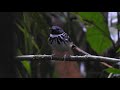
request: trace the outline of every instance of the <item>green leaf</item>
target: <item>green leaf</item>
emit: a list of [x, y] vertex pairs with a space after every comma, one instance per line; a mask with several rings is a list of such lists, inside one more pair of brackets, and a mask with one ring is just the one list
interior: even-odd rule
[[93, 25], [89, 27], [87, 27], [87, 37], [86, 35], [88, 43], [90, 44], [91, 48], [99, 54], [101, 54], [106, 51], [106, 50], [112, 46], [112, 43], [109, 38], [109, 33], [107, 25], [105, 22], [104, 18], [100, 12], [80, 12], [79, 14], [82, 18], [82, 19], [87, 21], [91, 24]]
[[104, 70], [107, 71], [105, 72], [116, 74], [120, 74], [120, 69], [113, 68], [109, 68]]
[[30, 76], [31, 76], [31, 69], [30, 62], [26, 60], [27, 61], [22, 61], [22, 63], [26, 69]]
[[22, 76], [19, 69], [17, 67], [18, 74], [20, 79], [21, 77], [22, 79]]
[[16, 24], [21, 32], [25, 33], [24, 28], [25, 27], [23, 27], [17, 23]]
[[17, 55], [23, 55], [20, 49], [18, 47], [17, 51]]
[[32, 42], [33, 46], [37, 49], [38, 52], [40, 52], [40, 50], [38, 46], [33, 37], [32, 38]]
[[120, 52], [120, 47], [117, 51], [117, 53]]
[[87, 32], [87, 40], [89, 43], [92, 49], [94, 50], [99, 54], [101, 54], [107, 50], [107, 49], [111, 47], [111, 45], [112, 45], [110, 40], [106, 37], [94, 27], [90, 28], [89, 29]]

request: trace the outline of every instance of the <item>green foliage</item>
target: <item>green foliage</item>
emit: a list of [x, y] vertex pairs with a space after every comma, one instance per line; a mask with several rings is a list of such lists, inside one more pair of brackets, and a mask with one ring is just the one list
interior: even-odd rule
[[113, 68], [109, 68], [104, 70], [107, 71], [105, 72], [116, 74], [120, 74], [120, 69]]
[[[23, 65], [27, 71], [30, 77], [32, 75], [31, 72], [31, 66], [29, 61], [26, 60], [22, 61], [22, 63]], [[17, 55], [23, 55], [21, 51], [19, 50], [21, 49], [17, 49]], [[20, 77], [22, 77], [19, 70], [18, 69], [18, 73]]]
[[[37, 53], [35, 54], [42, 53], [45, 49], [46, 51], [46, 46], [48, 46], [48, 44], [46, 42], [48, 38], [48, 26], [46, 21], [42, 14], [43, 13], [35, 12], [23, 12], [21, 17], [22, 18], [18, 20], [16, 24], [18, 27], [20, 31], [23, 35], [23, 39], [20, 43], [23, 43], [22, 46], [19, 46], [23, 48], [20, 48], [24, 55], [25, 54], [31, 54], [35, 53], [33, 54]], [[20, 38], [21, 40], [22, 38], [22, 37]]]
[[24, 37], [24, 41], [23, 39], [25, 45], [23, 47], [25, 48], [25, 52], [23, 53], [29, 54], [33, 53], [33, 48], [37, 50], [37, 52], [40, 52], [40, 49], [39, 49], [37, 44], [34, 39], [34, 35], [33, 37], [32, 34], [30, 32], [31, 28], [30, 30], [31, 24], [33, 22], [29, 21], [32, 20], [27, 17], [29, 16], [25, 16], [27, 15], [23, 13], [23, 22], [21, 19], [20, 23], [21, 22], [20, 24], [16, 23], [19, 29], [22, 33]]
[[97, 30], [94, 26], [93, 28], [89, 28], [89, 30], [87, 32], [87, 40], [91, 46], [93, 50], [95, 50], [98, 54], [102, 54], [104, 52], [109, 48], [112, 46], [111, 41], [100, 32], [98, 31]]
[[120, 30], [120, 24], [117, 25], [118, 30]]
[[120, 47], [117, 51], [117, 54], [119, 52], [120, 54]]
[[[50, 51], [49, 51], [45, 48], [48, 47], [48, 43], [46, 42], [48, 38], [48, 26], [46, 20], [43, 16], [43, 13], [35, 12], [23, 12], [16, 22], [17, 28], [18, 26], [19, 31], [16, 32], [17, 36], [16, 34], [17, 38], [19, 44], [20, 43], [17, 47], [18, 47], [17, 51], [17, 55], [23, 55], [28, 54], [26, 55], [33, 54], [37, 54], [41, 53], [41, 54], [46, 52], [46, 50], [49, 54]], [[32, 76], [31, 73], [31, 67], [32, 67], [30, 62], [28, 61], [22, 61], [22, 63], [25, 68], [30, 76]], [[20, 74], [19, 70], [18, 71]]]
[[109, 33], [108, 29], [107, 24], [104, 19], [103, 15], [99, 12], [79, 12], [79, 14], [82, 19], [81, 21], [84, 23], [85, 23], [89, 24], [87, 28], [87, 30], [88, 30], [86, 35], [87, 39], [87, 40], [89, 43], [91, 47], [91, 48], [99, 54], [101, 54], [106, 51], [106, 50], [112, 46], [112, 44], [109, 37]]
[[27, 61], [23, 60], [25, 61], [22, 61], [22, 63], [26, 69], [30, 76], [31, 76], [31, 69], [30, 62], [26, 60]]

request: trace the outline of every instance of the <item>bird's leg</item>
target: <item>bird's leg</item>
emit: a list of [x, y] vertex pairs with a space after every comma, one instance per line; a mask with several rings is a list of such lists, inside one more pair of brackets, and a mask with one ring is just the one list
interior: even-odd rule
[[64, 62], [66, 59], [66, 53], [64, 56]]

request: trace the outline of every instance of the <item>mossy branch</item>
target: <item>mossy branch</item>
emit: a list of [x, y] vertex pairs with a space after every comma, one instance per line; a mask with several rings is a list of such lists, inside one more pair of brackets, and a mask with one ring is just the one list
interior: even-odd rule
[[102, 62], [120, 62], [120, 59], [106, 57], [100, 56], [89, 55], [79, 56], [71, 56], [67, 57], [69, 56], [59, 57], [52, 55], [23, 55], [21, 56], [16, 56], [16, 59], [23, 60], [49, 60], [62, 61], [89, 61]]

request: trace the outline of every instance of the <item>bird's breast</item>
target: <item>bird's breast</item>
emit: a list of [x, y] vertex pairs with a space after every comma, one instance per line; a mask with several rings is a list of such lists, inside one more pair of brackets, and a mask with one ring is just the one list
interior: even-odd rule
[[70, 46], [71, 42], [67, 41], [68, 40], [64, 40], [57, 38], [50, 38], [49, 41], [49, 43], [52, 48], [52, 49], [60, 51], [67, 51], [71, 49]]

